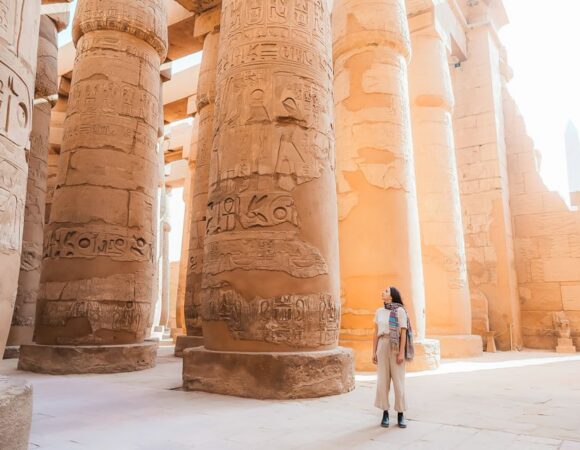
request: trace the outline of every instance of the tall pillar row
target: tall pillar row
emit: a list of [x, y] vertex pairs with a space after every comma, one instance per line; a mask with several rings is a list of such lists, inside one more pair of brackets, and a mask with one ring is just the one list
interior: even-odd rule
[[178, 336], [176, 340], [176, 354], [181, 356], [184, 349], [203, 345], [203, 337], [201, 313], [201, 288], [204, 259], [204, 246], [206, 230], [210, 160], [214, 134], [214, 118], [216, 91], [216, 74], [220, 37], [219, 28], [205, 35], [197, 91], [197, 150], [195, 164], [195, 175], [192, 179], [190, 194], [187, 201], [190, 202], [191, 214], [190, 221], [188, 225], [188, 242], [186, 284], [184, 303], [184, 315], [186, 331], [186, 335]]
[[158, 130], [160, 65], [168, 51], [166, 16], [162, 0], [79, 0], [73, 25], [73, 38], [77, 51], [59, 164], [59, 174], [46, 236], [40, 290], [38, 298], [34, 340], [37, 345], [21, 346], [20, 369], [49, 373], [117, 372], [143, 369], [155, 365], [156, 343], [144, 342], [148, 329], [153, 293], [157, 159], [156, 150]]
[[32, 127], [30, 137], [30, 151], [28, 157], [28, 177], [23, 227], [23, 234], [20, 269], [15, 307], [7, 344], [16, 354], [20, 345], [32, 343], [37, 296], [40, 284], [41, 266], [43, 254], [43, 240], [47, 183], [47, 167], [51, 113], [57, 97], [57, 52], [57, 25], [50, 17], [43, 15], [40, 20], [35, 86], [34, 106], [32, 114]]
[[444, 36], [437, 22], [412, 33], [413, 56], [409, 68], [409, 76], [415, 169], [421, 234], [421, 243], [426, 301], [426, 334], [440, 341], [442, 357], [453, 358], [479, 355], [482, 351], [482, 338], [471, 334], [471, 305], [468, 281], [465, 249], [452, 120], [454, 98], [448, 61], [448, 52]]
[[411, 46], [404, 0], [336, 0], [333, 13], [334, 90], [337, 138], [337, 178], [342, 295], [343, 309], [340, 343], [355, 349], [357, 370], [374, 370], [372, 348], [374, 326], [373, 319], [376, 309], [383, 306], [381, 294], [387, 286], [396, 286], [400, 291], [414, 327], [416, 354], [411, 370], [435, 368], [439, 365], [439, 342], [425, 338], [425, 298], [410, 116], [407, 69]]
[[293, 398], [316, 397], [347, 392], [354, 387], [352, 352], [337, 346], [340, 317], [340, 303], [332, 91], [332, 69], [330, 11], [326, 2], [297, 0], [244, 2], [237, 0], [223, 0], [222, 5], [213, 144], [211, 150], [200, 304], [204, 347], [184, 350], [184, 389], [260, 398]]

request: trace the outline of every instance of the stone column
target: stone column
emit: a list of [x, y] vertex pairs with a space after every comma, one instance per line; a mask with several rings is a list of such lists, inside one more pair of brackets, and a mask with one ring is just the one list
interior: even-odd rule
[[33, 396], [32, 387], [28, 382], [21, 380], [11, 380], [0, 375], [0, 449], [13, 450], [27, 450], [29, 447], [29, 433], [31, 424]]
[[40, 283], [40, 269], [42, 261], [47, 172], [48, 142], [50, 127], [51, 109], [56, 101], [57, 93], [57, 27], [54, 21], [47, 16], [42, 16], [40, 21], [34, 107], [32, 115], [32, 128], [30, 138], [31, 147], [28, 160], [28, 176], [20, 270], [15, 308], [7, 344], [15, 349], [15, 357], [20, 345], [32, 343], [37, 296]]
[[20, 263], [28, 167], [26, 155], [31, 131], [39, 24], [40, 0], [12, 0], [0, 3], [0, 205], [0, 266], [2, 270], [0, 276], [0, 355], [3, 355], [14, 309], [17, 290]]
[[24, 370], [52, 373], [120, 372], [147, 368], [155, 365], [156, 343], [145, 342], [151, 309], [154, 272], [155, 212], [157, 180], [157, 157], [156, 152], [159, 106], [159, 68], [167, 50], [166, 14], [161, 0], [79, 0], [73, 25], [73, 37], [77, 50], [59, 165], [59, 173], [46, 238], [34, 341], [40, 345], [22, 346], [19, 367]]
[[166, 191], [163, 197], [164, 207], [162, 208], [161, 225], [161, 231], [162, 235], [161, 240], [161, 254], [162, 258], [161, 267], [161, 312], [159, 324], [163, 329], [164, 333], [169, 323], [170, 291], [170, 276], [169, 253], [169, 235], [171, 230], [171, 226], [169, 220], [169, 207], [167, 199], [168, 194]]
[[209, 158], [213, 142], [214, 128], [214, 118], [216, 87], [216, 71], [218, 60], [219, 30], [207, 34], [204, 40], [203, 53], [198, 82], [197, 95], [197, 121], [198, 130], [197, 153], [195, 164], [195, 174], [188, 200], [191, 204], [191, 217], [189, 225], [189, 241], [184, 310], [185, 322], [187, 335], [176, 337], [176, 355], [181, 356], [184, 349], [203, 345], [203, 338], [201, 318], [200, 314], [202, 273], [204, 256], [203, 256], [206, 227], [206, 215], [208, 199], [208, 185], [210, 166]]
[[415, 166], [421, 235], [424, 278], [425, 282], [427, 335], [440, 341], [442, 357], [463, 357], [482, 354], [482, 338], [471, 334], [471, 307], [466, 264], [465, 249], [453, 132], [452, 115], [454, 100], [446, 46], [438, 24], [412, 33], [413, 56], [409, 68], [409, 77]]
[[399, 288], [409, 312], [414, 329], [417, 351], [414, 368], [436, 368], [439, 363], [439, 342], [425, 340], [424, 288], [412, 146], [407, 78], [407, 62], [410, 56], [410, 41], [404, 0], [361, 1], [336, 0], [333, 13], [335, 90], [340, 248], [343, 309], [341, 343], [356, 350], [357, 370], [373, 370], [372, 353], [373, 318], [376, 309], [382, 306], [381, 291], [389, 285]]
[[214, 141], [211, 156], [201, 301], [204, 347], [184, 350], [184, 385], [185, 389], [259, 398], [292, 398], [315, 397], [346, 392], [354, 388], [352, 352], [337, 347], [340, 316], [339, 279], [332, 92], [332, 60], [330, 52], [330, 12], [325, 1], [251, 1], [227, 0], [222, 2], [221, 33], [218, 67]]

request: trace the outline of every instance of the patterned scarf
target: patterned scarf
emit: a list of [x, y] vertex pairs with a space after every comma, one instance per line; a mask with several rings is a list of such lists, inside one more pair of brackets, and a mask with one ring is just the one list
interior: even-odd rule
[[385, 309], [390, 310], [389, 321], [389, 337], [392, 348], [397, 352], [399, 351], [400, 336], [399, 331], [398, 309], [402, 308], [405, 310], [407, 318], [406, 331], [407, 336], [405, 348], [405, 360], [410, 361], [414, 358], [413, 334], [410, 320], [407, 311], [402, 304], [390, 302], [392, 303], [385, 303]]

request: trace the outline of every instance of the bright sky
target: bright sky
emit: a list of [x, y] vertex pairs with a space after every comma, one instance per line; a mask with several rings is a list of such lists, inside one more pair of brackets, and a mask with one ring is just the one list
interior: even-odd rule
[[510, 85], [510, 89], [525, 119], [530, 136], [534, 139], [537, 149], [543, 153], [542, 175], [550, 188], [563, 192], [567, 192], [567, 183], [565, 159], [564, 133], [567, 122], [571, 119], [580, 129], [580, 59], [577, 52], [577, 47], [580, 42], [580, 28], [578, 21], [580, 14], [580, 0], [503, 0], [511, 23], [501, 31], [501, 38], [507, 48], [508, 58], [514, 72], [514, 77]]

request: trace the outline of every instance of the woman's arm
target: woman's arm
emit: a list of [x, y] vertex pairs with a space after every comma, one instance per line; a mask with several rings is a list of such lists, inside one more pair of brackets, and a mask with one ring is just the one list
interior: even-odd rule
[[407, 328], [400, 328], [400, 329], [399, 352], [397, 358], [397, 364], [402, 364], [404, 361], [405, 355], [405, 351], [407, 336]]
[[378, 334], [378, 326], [375, 322], [374, 330], [373, 341], [373, 363], [376, 364], [377, 364], [377, 357], [376, 350], [377, 352]]

